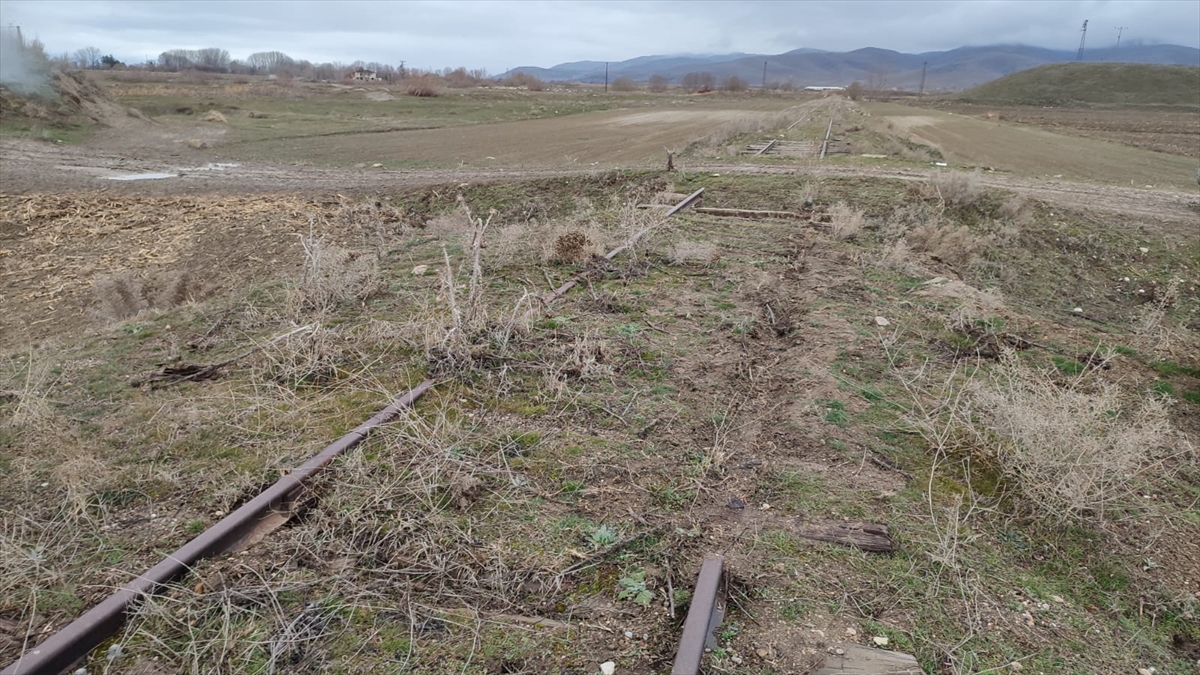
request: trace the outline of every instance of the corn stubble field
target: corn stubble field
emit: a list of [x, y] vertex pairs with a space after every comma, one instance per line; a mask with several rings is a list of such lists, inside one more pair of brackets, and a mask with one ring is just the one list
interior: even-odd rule
[[[1090, 211], [984, 185], [973, 171], [928, 172], [928, 162], [956, 148], [923, 145], [838, 100], [754, 102], [754, 121], [697, 133], [673, 172], [644, 168], [483, 182], [449, 176], [440, 186], [275, 195], [34, 192], [2, 195], [7, 305], [20, 311], [21, 337], [5, 337], [0, 385], [0, 663], [7, 663], [425, 378], [438, 382], [413, 408], [321, 474], [317, 498], [284, 528], [242, 553], [202, 563], [164, 594], [140, 603], [127, 626], [86, 664], [90, 673], [596, 673], [611, 660], [619, 673], [668, 673], [701, 558], [725, 555], [730, 604], [706, 673], [813, 673], [832, 651], [856, 644], [912, 653], [927, 673], [1194, 673], [1200, 656], [1200, 475], [1195, 446], [1200, 433], [1200, 243], [1178, 217], [1132, 219], [1110, 209]], [[765, 134], [822, 134], [831, 107], [860, 153], [883, 152], [889, 159], [834, 158], [849, 171], [822, 175], [810, 160], [742, 159], [765, 173], [688, 169]], [[805, 525], [863, 520], [889, 525], [896, 551], [882, 555], [800, 537]], [[665, 220], [659, 207], [703, 187], [705, 207], [793, 212], [794, 218], [745, 219], [686, 211]], [[179, 382], [160, 377], [167, 367], [224, 363], [213, 378]], [[580, 273], [585, 282], [550, 306], [541, 298]], [[646, 236], [609, 262], [601, 255], [646, 230]], [[882, 163], [898, 175], [870, 175]]]

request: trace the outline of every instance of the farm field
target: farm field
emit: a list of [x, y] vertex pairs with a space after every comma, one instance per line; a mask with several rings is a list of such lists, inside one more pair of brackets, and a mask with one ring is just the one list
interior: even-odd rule
[[[54, 632], [424, 379], [436, 382], [412, 409], [330, 465], [295, 518], [243, 552], [202, 562], [163, 594], [138, 604], [126, 627], [89, 659], [89, 673], [532, 673], [669, 672], [701, 560], [724, 555], [729, 608], [705, 665], [714, 674], [812, 673], [852, 646], [906, 652], [928, 673], [1193, 673], [1200, 656], [1200, 196], [1185, 116], [1145, 113], [1155, 141], [1129, 141], [1140, 130], [1126, 111], [1032, 113], [1028, 108], [926, 108], [832, 97], [473, 91], [420, 99], [380, 88], [121, 81], [103, 83], [110, 98], [148, 114], [62, 138], [29, 127], [0, 136], [0, 666]], [[847, 523], [886, 525], [891, 553], [811, 540], [812, 529]], [[752, 143], [821, 141], [828, 128], [840, 151], [825, 158], [745, 153]], [[703, 212], [664, 210], [703, 187]], [[583, 282], [552, 304], [543, 298], [570, 278]], [[202, 380], [171, 375], [217, 363]], [[611, 261], [601, 254], [637, 239]]]

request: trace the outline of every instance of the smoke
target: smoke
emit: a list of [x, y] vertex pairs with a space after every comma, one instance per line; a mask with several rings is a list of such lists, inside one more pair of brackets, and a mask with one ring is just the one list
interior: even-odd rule
[[55, 97], [55, 92], [49, 81], [50, 64], [39, 41], [35, 40], [29, 43], [24, 40], [19, 28], [14, 26], [0, 27], [0, 85], [24, 95], [35, 95], [45, 97]]

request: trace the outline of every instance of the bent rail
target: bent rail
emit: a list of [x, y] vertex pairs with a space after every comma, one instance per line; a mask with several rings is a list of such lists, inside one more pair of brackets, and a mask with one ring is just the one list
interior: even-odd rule
[[80, 660], [121, 628], [130, 612], [130, 604], [142, 596], [159, 592], [170, 582], [182, 576], [198, 561], [232, 550], [253, 535], [258, 527], [273, 514], [298, 501], [308, 489], [311, 480], [335, 458], [362, 442], [374, 429], [396, 417], [403, 409], [409, 407], [434, 384], [434, 380], [426, 380], [293, 471], [279, 479], [276, 483], [168, 556], [148, 571], [118, 590], [86, 613], [19, 657], [17, 661], [0, 671], [0, 675], [56, 675]]

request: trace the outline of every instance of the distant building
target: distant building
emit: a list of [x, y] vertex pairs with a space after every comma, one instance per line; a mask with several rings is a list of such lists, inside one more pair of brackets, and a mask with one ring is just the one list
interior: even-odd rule
[[807, 91], [843, 91], [847, 88], [840, 86], [807, 86], [803, 88]]
[[350, 78], [357, 81], [373, 81], [378, 80], [376, 71], [364, 68], [359, 68], [349, 74]]

